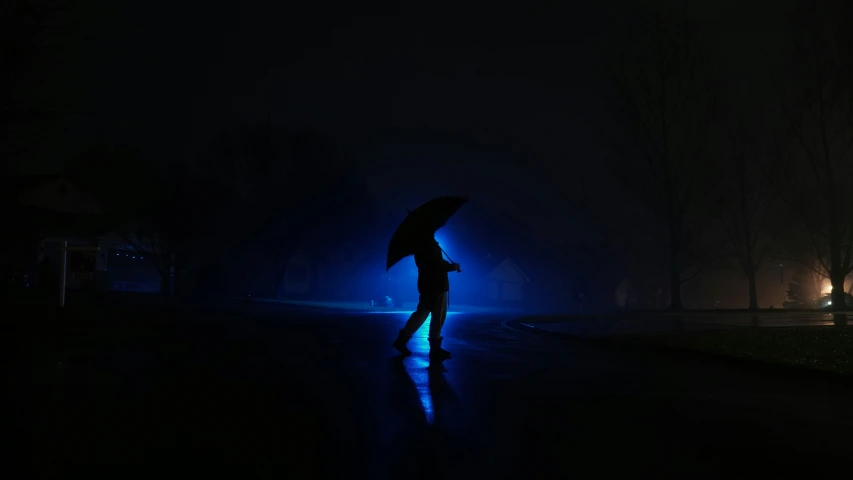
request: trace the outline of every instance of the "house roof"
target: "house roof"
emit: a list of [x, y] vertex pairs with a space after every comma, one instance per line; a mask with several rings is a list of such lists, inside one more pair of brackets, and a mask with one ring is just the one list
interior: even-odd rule
[[537, 251], [533, 248], [517, 249], [500, 248], [492, 251], [478, 259], [482, 269], [483, 273], [487, 274], [500, 266], [508, 257], [512, 263], [529, 281], [540, 282], [552, 282], [555, 278], [562, 282], [572, 281], [578, 273], [577, 269], [573, 268], [558, 258], [554, 258], [546, 252]]
[[22, 206], [18, 208], [14, 217], [15, 229], [48, 235], [65, 236], [100, 236], [108, 233], [113, 225], [108, 222], [101, 216], [96, 214], [88, 215], [81, 215], [35, 207]]
[[530, 280], [512, 259], [506, 257], [501, 263], [490, 272], [487, 276], [492, 279], [501, 281], [518, 282], [529, 282]]
[[633, 286], [628, 277], [624, 277], [623, 279], [616, 288], [617, 292], [623, 292], [630, 295], [636, 295], [636, 291]]
[[100, 213], [100, 207], [94, 196], [76, 186], [66, 178], [58, 175], [40, 175], [32, 177], [24, 177], [21, 182], [16, 185], [17, 191], [17, 202], [28, 207], [32, 207], [70, 214], [93, 213]]
[[55, 173], [43, 174], [19, 175], [15, 176], [10, 182], [10, 186], [15, 196], [19, 195], [36, 187], [55, 180], [65, 178], [62, 174]]

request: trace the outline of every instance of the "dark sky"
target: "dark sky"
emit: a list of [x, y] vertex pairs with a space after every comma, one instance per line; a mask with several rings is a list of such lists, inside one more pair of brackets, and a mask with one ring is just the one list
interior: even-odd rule
[[[561, 238], [575, 234], [569, 220], [580, 185], [594, 193], [608, 188], [602, 165], [605, 155], [595, 139], [604, 119], [601, 106], [607, 72], [603, 51], [630, 28], [637, 2], [570, 2], [544, 9], [523, 1], [512, 4], [411, 2], [378, 4], [314, 2], [297, 8], [290, 2], [146, 2], [93, 2], [95, 14], [61, 43], [42, 92], [74, 98], [75, 114], [56, 124], [45, 161], [27, 166], [35, 171], [56, 168], [67, 153], [97, 140], [123, 141], [140, 146], [148, 155], [164, 157], [198, 151], [227, 126], [269, 117], [279, 125], [313, 128], [341, 140], [353, 150], [370, 176], [371, 189], [381, 201], [408, 205], [441, 193], [468, 193], [515, 216], [529, 217], [532, 227]], [[695, 2], [696, 13], [733, 64], [730, 83], [747, 98], [763, 67], [754, 59], [771, 62], [784, 10], [732, 2]]]

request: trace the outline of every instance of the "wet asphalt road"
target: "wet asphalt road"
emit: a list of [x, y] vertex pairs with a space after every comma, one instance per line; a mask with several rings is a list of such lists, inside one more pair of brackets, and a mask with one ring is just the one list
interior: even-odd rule
[[389, 344], [407, 315], [326, 313], [266, 307], [251, 314], [183, 313], [153, 322], [117, 311], [108, 315], [111, 327], [71, 329], [45, 339], [35, 335], [19, 343], [18, 356], [9, 371], [14, 415], [12, 459], [28, 477], [68, 477], [235, 476], [239, 478], [426, 478], [532, 478], [599, 477], [616, 473], [660, 477], [703, 478], [805, 474], [818, 478], [846, 469], [853, 444], [853, 388], [846, 378], [658, 353], [629, 351], [580, 341], [568, 341], [506, 327], [507, 318], [459, 313], [447, 319], [444, 342], [454, 358], [430, 368], [424, 336], [412, 339], [413, 357], [397, 359]]

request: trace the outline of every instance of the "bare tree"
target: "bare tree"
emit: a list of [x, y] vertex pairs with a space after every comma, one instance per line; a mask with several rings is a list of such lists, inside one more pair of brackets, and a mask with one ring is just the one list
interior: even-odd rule
[[749, 309], [754, 310], [758, 309], [758, 305], [756, 275], [767, 255], [771, 253], [774, 242], [774, 236], [770, 231], [771, 226], [768, 221], [772, 216], [775, 198], [770, 187], [761, 173], [756, 156], [761, 154], [755, 137], [749, 135], [742, 125], [736, 123], [730, 135], [731, 152], [724, 164], [723, 173], [726, 180], [721, 186], [718, 207], [717, 218], [726, 235], [728, 249], [727, 253], [735, 262], [739, 272], [747, 279], [749, 291]]
[[[67, 166], [67, 174], [86, 190], [94, 193], [102, 208], [104, 219], [124, 241], [133, 246], [159, 273], [162, 294], [167, 297], [171, 296], [176, 278], [199, 265], [191, 265], [192, 252], [215, 226], [226, 221], [219, 213], [229, 199], [206, 178], [195, 173], [189, 160], [182, 158], [169, 158], [157, 163], [141, 158], [133, 148], [104, 145], [96, 145], [87, 149]], [[115, 164], [134, 165], [133, 175], [116, 175], [113, 172]]]
[[664, 249], [664, 268], [669, 276], [671, 309], [682, 309], [681, 286], [696, 277], [713, 259], [712, 247], [701, 245], [707, 218], [702, 211], [703, 191], [708, 187], [712, 172], [709, 168], [709, 142], [715, 110], [715, 94], [706, 56], [686, 11], [666, 7], [657, 11], [647, 19], [641, 41], [626, 42], [618, 67], [617, 79], [621, 99], [618, 120], [622, 127], [623, 140], [618, 144], [629, 146], [620, 153], [616, 166], [623, 184], [652, 215], [659, 229], [651, 233], [654, 242]]
[[[796, 39], [792, 67], [782, 92], [781, 111], [784, 123], [775, 136], [776, 163], [769, 172], [775, 188], [787, 207], [804, 228], [816, 264], [799, 262], [829, 279], [832, 285], [832, 305], [834, 309], [845, 309], [844, 278], [853, 271], [853, 219], [848, 190], [853, 178], [853, 77], [853, 32], [849, 27], [853, 18], [853, 9], [848, 5], [838, 8], [823, 8], [833, 6], [821, 3], [809, 5], [799, 18], [803, 24]], [[796, 260], [803, 255], [788, 248], [787, 253]]]
[[160, 169], [152, 168], [144, 181], [138, 182], [139, 189], [128, 193], [138, 198], [132, 202], [127, 224], [118, 230], [125, 240], [129, 243], [155, 267], [160, 277], [160, 293], [170, 298], [178, 276], [188, 270], [187, 254], [199, 233], [211, 225], [214, 215], [209, 200], [186, 170], [184, 165], [172, 163]]

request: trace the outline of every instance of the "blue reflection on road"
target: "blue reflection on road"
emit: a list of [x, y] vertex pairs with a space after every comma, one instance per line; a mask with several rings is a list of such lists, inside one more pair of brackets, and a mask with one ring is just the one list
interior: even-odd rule
[[431, 365], [428, 356], [429, 351], [428, 334], [431, 315], [410, 341], [409, 348], [414, 352], [412, 356], [404, 360], [405, 369], [414, 385], [423, 408], [427, 425], [434, 425], [436, 419], [435, 396], [431, 384], [430, 375], [443, 375], [441, 365]]
[[426, 422], [429, 426], [435, 423], [435, 412], [432, 394], [430, 389], [428, 372], [429, 362], [419, 357], [412, 357], [407, 363], [406, 370], [413, 382], [416, 389], [424, 411]]

